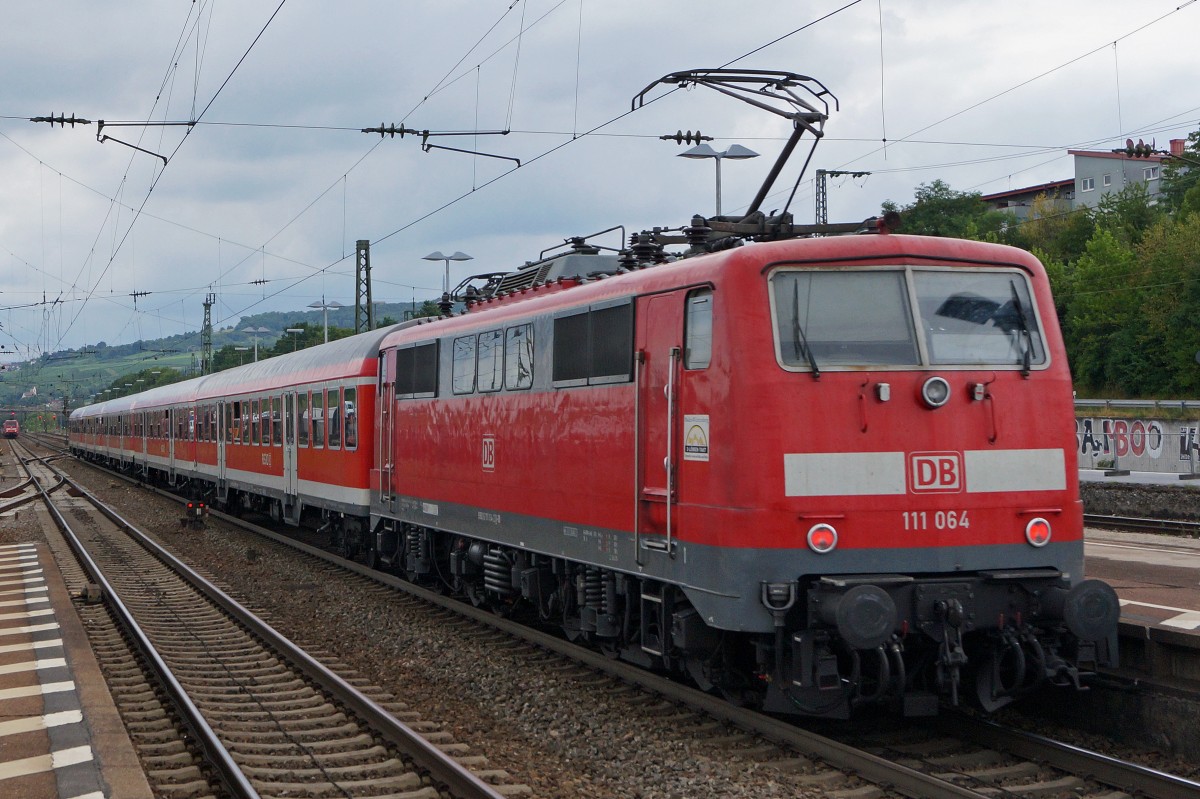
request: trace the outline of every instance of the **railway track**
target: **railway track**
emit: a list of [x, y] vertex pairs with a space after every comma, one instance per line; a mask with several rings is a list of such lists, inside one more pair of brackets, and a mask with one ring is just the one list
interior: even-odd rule
[[1055, 794], [1112, 799], [1128, 795], [1170, 798], [1200, 795], [1200, 784], [1151, 769], [966, 717], [943, 719], [923, 726], [921, 740], [914, 740], [911, 722], [891, 740], [884, 737], [863, 738], [853, 729], [823, 736], [733, 705], [708, 694], [661, 679], [655, 675], [413, 585], [398, 578], [346, 560], [272, 531], [218, 514], [226, 521], [342, 569], [406, 593], [404, 612], [418, 613], [421, 605], [437, 607], [447, 624], [492, 637], [501, 647], [527, 646], [526, 658], [537, 668], [574, 672], [580, 685], [617, 695], [633, 692], [630, 701], [638, 713], [661, 716], [698, 738], [726, 747], [728, 755], [771, 764], [800, 787], [860, 797], [892, 793], [916, 797], [1041, 796]]
[[[453, 745], [431, 743], [401, 719], [419, 720], [416, 713], [378, 690], [362, 690], [318, 661], [176, 559], [91, 494], [37, 458], [21, 458], [63, 536], [50, 544], [61, 564], [78, 558], [80, 565], [63, 574], [82, 596], [113, 615], [115, 624], [100, 624], [96, 649], [157, 796], [401, 796], [416, 799], [497, 799], [504, 794], [455, 760]], [[54, 479], [68, 488], [54, 493], [44, 487]], [[521, 793], [521, 786], [509, 785], [504, 793]], [[138, 664], [150, 663], [146, 674]]]
[[1172, 519], [1156, 519], [1093, 514], [1084, 514], [1084, 525], [1091, 526], [1124, 530], [1188, 536], [1194, 538], [1200, 538], [1200, 522]]

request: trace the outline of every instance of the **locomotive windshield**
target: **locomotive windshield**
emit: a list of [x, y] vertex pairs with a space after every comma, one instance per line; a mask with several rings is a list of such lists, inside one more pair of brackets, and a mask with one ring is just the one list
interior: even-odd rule
[[799, 368], [942, 365], [955, 366], [1009, 366], [1026, 369], [1047, 359], [1027, 281], [1021, 273], [1013, 271], [906, 269], [882, 270], [777, 270], [771, 280], [777, 351], [784, 366]]

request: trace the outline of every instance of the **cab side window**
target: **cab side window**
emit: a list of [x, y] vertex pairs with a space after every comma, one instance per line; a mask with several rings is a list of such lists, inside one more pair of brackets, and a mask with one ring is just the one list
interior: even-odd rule
[[708, 367], [711, 361], [712, 349], [713, 299], [711, 289], [699, 289], [688, 294], [686, 303], [684, 368], [689, 369], [703, 369]]

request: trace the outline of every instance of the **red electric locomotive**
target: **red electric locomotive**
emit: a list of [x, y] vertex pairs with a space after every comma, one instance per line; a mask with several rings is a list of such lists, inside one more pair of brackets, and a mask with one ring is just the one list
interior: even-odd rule
[[1107, 584], [1082, 579], [1083, 540], [1074, 448], [1070, 378], [1044, 270], [1029, 253], [993, 244], [882, 234], [762, 243], [625, 272], [610, 255], [574, 253], [528, 268], [545, 278], [473, 305], [467, 314], [393, 332], [381, 345], [379, 447], [372, 538], [361, 546], [417, 579], [449, 579], [455, 589], [504, 609], [520, 604], [635, 661], [690, 673], [697, 681], [781, 712], [841, 715], [867, 699], [896, 699], [909, 714], [933, 712], [938, 694], [954, 695], [967, 668], [980, 701], [993, 708], [1042, 680], [1076, 683], [1080, 664], [1114, 662], [1117, 600]]
[[[757, 211], [768, 180], [748, 215], [695, 220], [677, 234], [645, 232], [617, 257], [576, 239], [571, 250], [466, 293], [466, 314], [392, 332], [380, 347], [380, 411], [371, 531], [357, 546], [414, 579], [436, 581], [506, 612], [522, 607], [631, 661], [670, 671], [772, 711], [843, 717], [864, 702], [888, 702], [911, 716], [935, 712], [939, 699], [968, 690], [989, 710], [1046, 681], [1078, 686], [1083, 669], [1116, 662], [1117, 596], [1107, 584], [1083, 578], [1082, 512], [1078, 495], [1070, 376], [1044, 268], [1026, 251], [977, 242], [892, 235], [883, 223], [859, 235], [807, 238], [787, 213], [768, 217]], [[756, 73], [711, 72], [669, 75], [666, 82], [729, 87], [743, 80], [757, 96], [803, 85], [802, 76]], [[804, 105], [791, 115], [799, 134], [824, 118]], [[663, 251], [670, 242], [691, 245], [677, 260]]]
[[10, 439], [16, 439], [19, 435], [19, 421], [15, 418], [11, 418], [4, 421], [3, 426], [3, 437]]

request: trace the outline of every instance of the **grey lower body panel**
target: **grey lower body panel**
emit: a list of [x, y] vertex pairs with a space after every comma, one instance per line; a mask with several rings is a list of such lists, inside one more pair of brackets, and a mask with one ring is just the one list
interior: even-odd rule
[[678, 585], [708, 625], [725, 630], [754, 633], [774, 632], [774, 616], [762, 603], [762, 583], [787, 583], [823, 575], [892, 574], [950, 577], [984, 571], [1020, 569], [1055, 569], [1078, 579], [1082, 576], [1083, 542], [1052, 543], [1038, 550], [1025, 544], [930, 548], [844, 549], [821, 555], [804, 548], [781, 549], [717, 547], [675, 538], [672, 552], [644, 547], [638, 553], [634, 535], [629, 531], [593, 527], [541, 517], [505, 513], [481, 507], [399, 497], [385, 507], [377, 503], [372, 509], [372, 530], [385, 518], [428, 527], [515, 548]]

